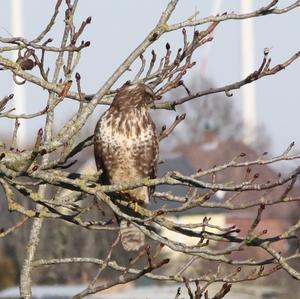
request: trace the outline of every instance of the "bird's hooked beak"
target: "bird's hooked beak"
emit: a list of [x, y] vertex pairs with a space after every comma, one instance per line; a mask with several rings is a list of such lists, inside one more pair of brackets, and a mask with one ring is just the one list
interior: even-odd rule
[[149, 95], [150, 95], [153, 100], [153, 101], [160, 100], [162, 97], [158, 95], [156, 95], [152, 89], [146, 85], [145, 86], [145, 92]]

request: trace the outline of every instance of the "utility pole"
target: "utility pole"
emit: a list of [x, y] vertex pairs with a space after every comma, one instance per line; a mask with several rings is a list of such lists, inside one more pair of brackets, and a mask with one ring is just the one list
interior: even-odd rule
[[[23, 25], [22, 4], [22, 0], [10, 0], [11, 6], [10, 8], [11, 14], [10, 13], [11, 18], [11, 34], [15, 37], [19, 37], [23, 36]], [[16, 110], [15, 111], [16, 114], [26, 113], [25, 96], [25, 90], [23, 86], [13, 83], [14, 105]], [[26, 129], [26, 121], [20, 118], [20, 126], [18, 130], [18, 137], [17, 141], [20, 149], [24, 148], [26, 144], [26, 133], [28, 133]], [[15, 51], [12, 58], [16, 62], [18, 55], [17, 51]]]
[[[243, 140], [245, 144], [250, 146], [254, 144], [256, 140], [256, 105], [255, 86], [255, 82], [243, 86], [241, 90], [243, 102]], [[255, 61], [255, 44], [254, 35], [253, 18], [248, 18], [250, 19], [242, 20], [241, 25], [241, 69], [242, 79], [246, 78], [250, 73], [254, 71], [256, 66]], [[247, 13], [252, 11], [252, 0], [242, 0], [241, 3], [241, 13]]]

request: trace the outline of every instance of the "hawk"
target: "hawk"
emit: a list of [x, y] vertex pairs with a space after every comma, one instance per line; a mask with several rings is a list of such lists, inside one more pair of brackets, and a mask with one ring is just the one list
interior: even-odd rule
[[[101, 117], [96, 125], [94, 137], [94, 151], [97, 169], [102, 171], [100, 178], [100, 183], [105, 184], [115, 184], [133, 182], [143, 178], [155, 178], [157, 167], [159, 149], [155, 126], [148, 111], [148, 106], [155, 100], [155, 95], [151, 88], [144, 84], [140, 83], [132, 84], [127, 82], [117, 92], [110, 107]], [[137, 250], [144, 245], [145, 235], [135, 226], [124, 219], [119, 221], [121, 241], [124, 248], [126, 251]], [[123, 198], [136, 203], [145, 204], [149, 203], [149, 198], [153, 189], [143, 186], [117, 194]]]

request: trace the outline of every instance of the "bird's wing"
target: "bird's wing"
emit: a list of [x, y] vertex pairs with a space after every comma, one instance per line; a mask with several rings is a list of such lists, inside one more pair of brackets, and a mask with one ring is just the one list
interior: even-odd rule
[[97, 124], [95, 129], [94, 138], [94, 154], [96, 165], [98, 171], [100, 170], [102, 171], [99, 177], [99, 180], [101, 184], [109, 184], [107, 170], [104, 163], [103, 158], [103, 153], [101, 136], [100, 131], [100, 119]]

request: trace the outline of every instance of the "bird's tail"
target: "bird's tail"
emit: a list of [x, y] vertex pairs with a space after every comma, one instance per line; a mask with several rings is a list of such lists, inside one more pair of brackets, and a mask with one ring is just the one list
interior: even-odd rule
[[123, 246], [126, 251], [135, 251], [140, 249], [145, 243], [145, 237], [144, 233], [137, 228], [137, 227], [125, 220], [121, 220], [120, 225], [120, 229], [121, 241]]

